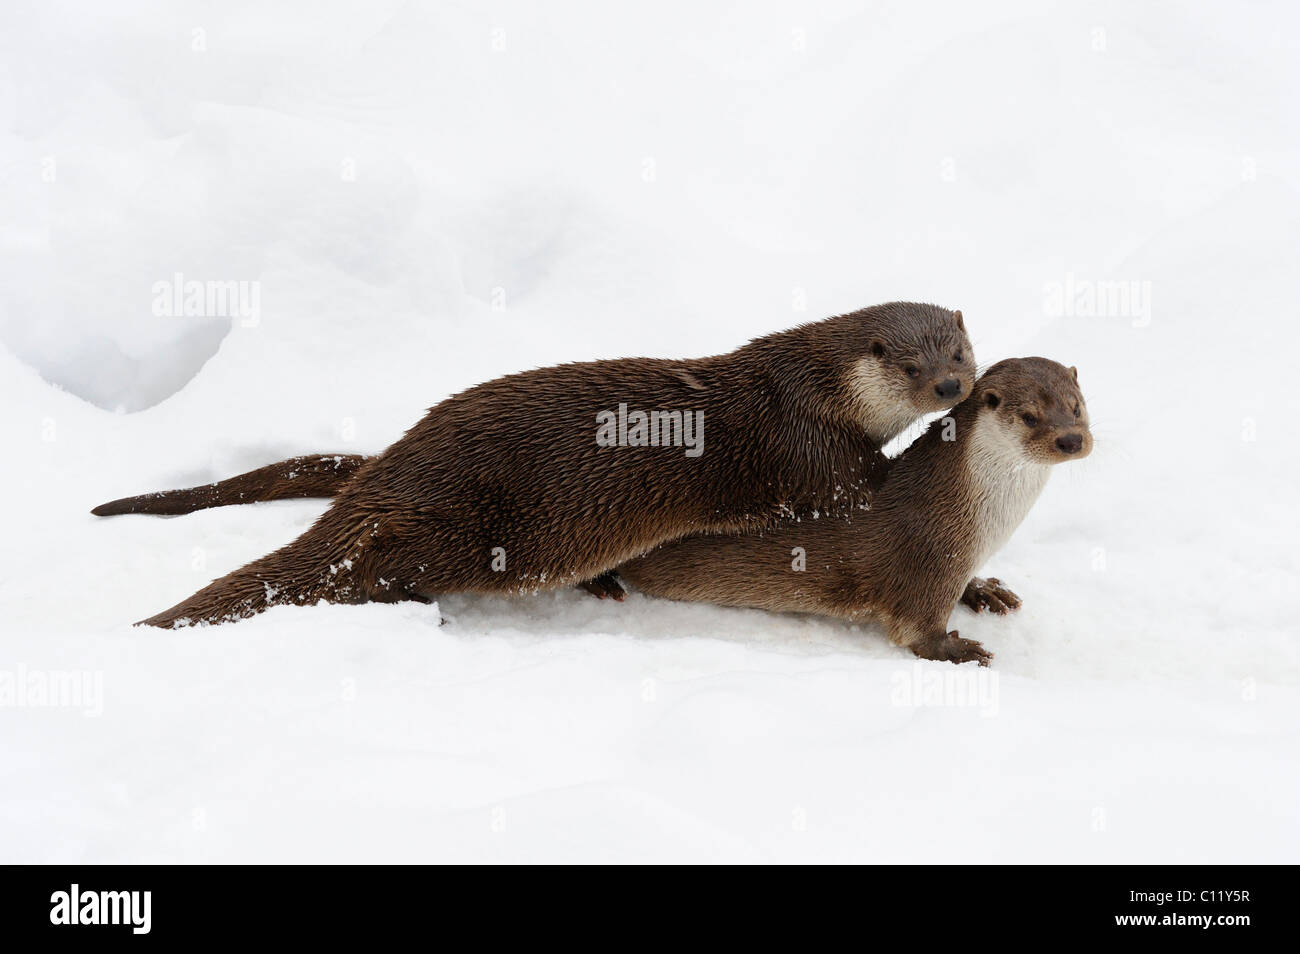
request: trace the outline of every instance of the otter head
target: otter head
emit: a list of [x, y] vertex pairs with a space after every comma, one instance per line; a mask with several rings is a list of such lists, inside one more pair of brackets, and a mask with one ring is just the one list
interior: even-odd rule
[[1093, 441], [1089, 428], [1087, 408], [1077, 381], [1077, 369], [1040, 357], [1003, 360], [994, 365], [979, 378], [972, 400], [978, 407], [981, 420], [992, 420], [1000, 444], [1026, 462], [1048, 465], [1086, 457], [1092, 449]]
[[948, 409], [969, 396], [974, 385], [976, 368], [973, 351], [960, 311], [952, 311], [930, 304], [896, 303], [865, 310], [860, 347], [849, 373], [849, 387], [859, 417], [871, 437], [884, 445], [923, 415]]

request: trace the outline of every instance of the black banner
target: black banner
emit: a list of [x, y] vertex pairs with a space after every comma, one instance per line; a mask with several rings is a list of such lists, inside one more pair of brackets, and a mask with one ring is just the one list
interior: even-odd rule
[[454, 943], [468, 930], [498, 941], [512, 929], [534, 932], [534, 944], [555, 930], [602, 940], [605, 947], [624, 933], [631, 942], [725, 934], [731, 943], [755, 934], [769, 944], [784, 935], [805, 944], [848, 934], [866, 944], [897, 943], [897, 933], [922, 945], [942, 940], [1129, 938], [1175, 945], [1206, 940], [1219, 944], [1253, 943], [1290, 934], [1292, 872], [1289, 868], [1229, 867], [1079, 868], [960, 867], [866, 868], [834, 873], [837, 889], [784, 886], [782, 874], [771, 873], [752, 885], [733, 872], [722, 891], [679, 883], [647, 885], [657, 875], [631, 872], [621, 888], [594, 893], [581, 870], [572, 871], [570, 886], [551, 874], [540, 891], [531, 872], [518, 887], [502, 884], [513, 875], [500, 871], [481, 881], [477, 873], [434, 871], [411, 867], [10, 867], [3, 870], [0, 923], [6, 942], [71, 941], [86, 948], [196, 939], [204, 942], [319, 938], [330, 943], [408, 938], [414, 930], [434, 945], [444, 936]]

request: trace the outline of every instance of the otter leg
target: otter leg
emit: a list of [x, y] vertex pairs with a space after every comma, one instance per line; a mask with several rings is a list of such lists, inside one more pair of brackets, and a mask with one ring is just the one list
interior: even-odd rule
[[944, 632], [943, 624], [919, 626], [912, 622], [894, 621], [889, 626], [890, 637], [897, 644], [909, 649], [920, 658], [954, 663], [975, 662], [980, 666], [987, 666], [994, 656], [977, 641], [961, 638], [956, 630]]
[[611, 598], [620, 602], [624, 600], [626, 593], [613, 571], [608, 571], [598, 576], [579, 584], [580, 588], [601, 599]]
[[1016, 594], [1004, 586], [998, 578], [971, 578], [961, 598], [961, 602], [977, 613], [987, 609], [998, 615], [1003, 615], [1020, 607], [1023, 603]]

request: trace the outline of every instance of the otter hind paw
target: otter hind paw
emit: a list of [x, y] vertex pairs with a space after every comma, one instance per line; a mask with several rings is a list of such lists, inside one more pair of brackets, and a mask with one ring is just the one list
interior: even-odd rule
[[961, 602], [974, 611], [978, 613], [987, 608], [991, 612], [998, 615], [1004, 615], [1019, 608], [1022, 604], [1021, 599], [997, 578], [973, 578], [968, 584], [961, 598]]
[[978, 641], [962, 638], [954, 630], [914, 642], [910, 647], [914, 654], [921, 658], [939, 661], [949, 661], [955, 664], [974, 662], [983, 667], [988, 666], [993, 654], [982, 646]]

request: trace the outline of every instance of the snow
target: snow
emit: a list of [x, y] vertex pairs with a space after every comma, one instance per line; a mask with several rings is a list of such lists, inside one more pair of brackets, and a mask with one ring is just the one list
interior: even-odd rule
[[[10, 4], [0, 36], [0, 394], [9, 424], [1, 480], [8, 545], [0, 551], [0, 857], [5, 862], [280, 861], [863, 861], [1294, 862], [1300, 837], [1295, 469], [1300, 235], [1300, 135], [1293, 7], [1096, 4], [1047, 10], [1039, 4], [665, 3], [635, 17], [610, 4], [222, 3]], [[991, 671], [916, 662], [868, 627], [631, 597], [621, 606], [569, 591], [514, 602], [455, 596], [425, 605], [282, 608], [241, 624], [165, 633], [129, 625], [301, 533], [324, 503], [289, 501], [162, 518], [92, 518], [90, 506], [126, 494], [206, 482], [294, 454], [377, 452], [446, 395], [489, 377], [568, 359], [712, 354], [790, 324], [898, 298], [962, 308], [981, 362], [1036, 353], [1078, 366], [1098, 444], [1089, 460], [1060, 466], [1028, 519], [988, 567], [1026, 601], [1009, 619], [954, 612], [953, 625], [997, 654]], [[158, 316], [153, 287], [176, 276], [206, 282], [257, 282], [256, 316]], [[90, 674], [80, 704], [43, 705], [33, 686], [62, 672]], [[1105, 282], [1136, 282], [1118, 314], [1078, 314]]]

